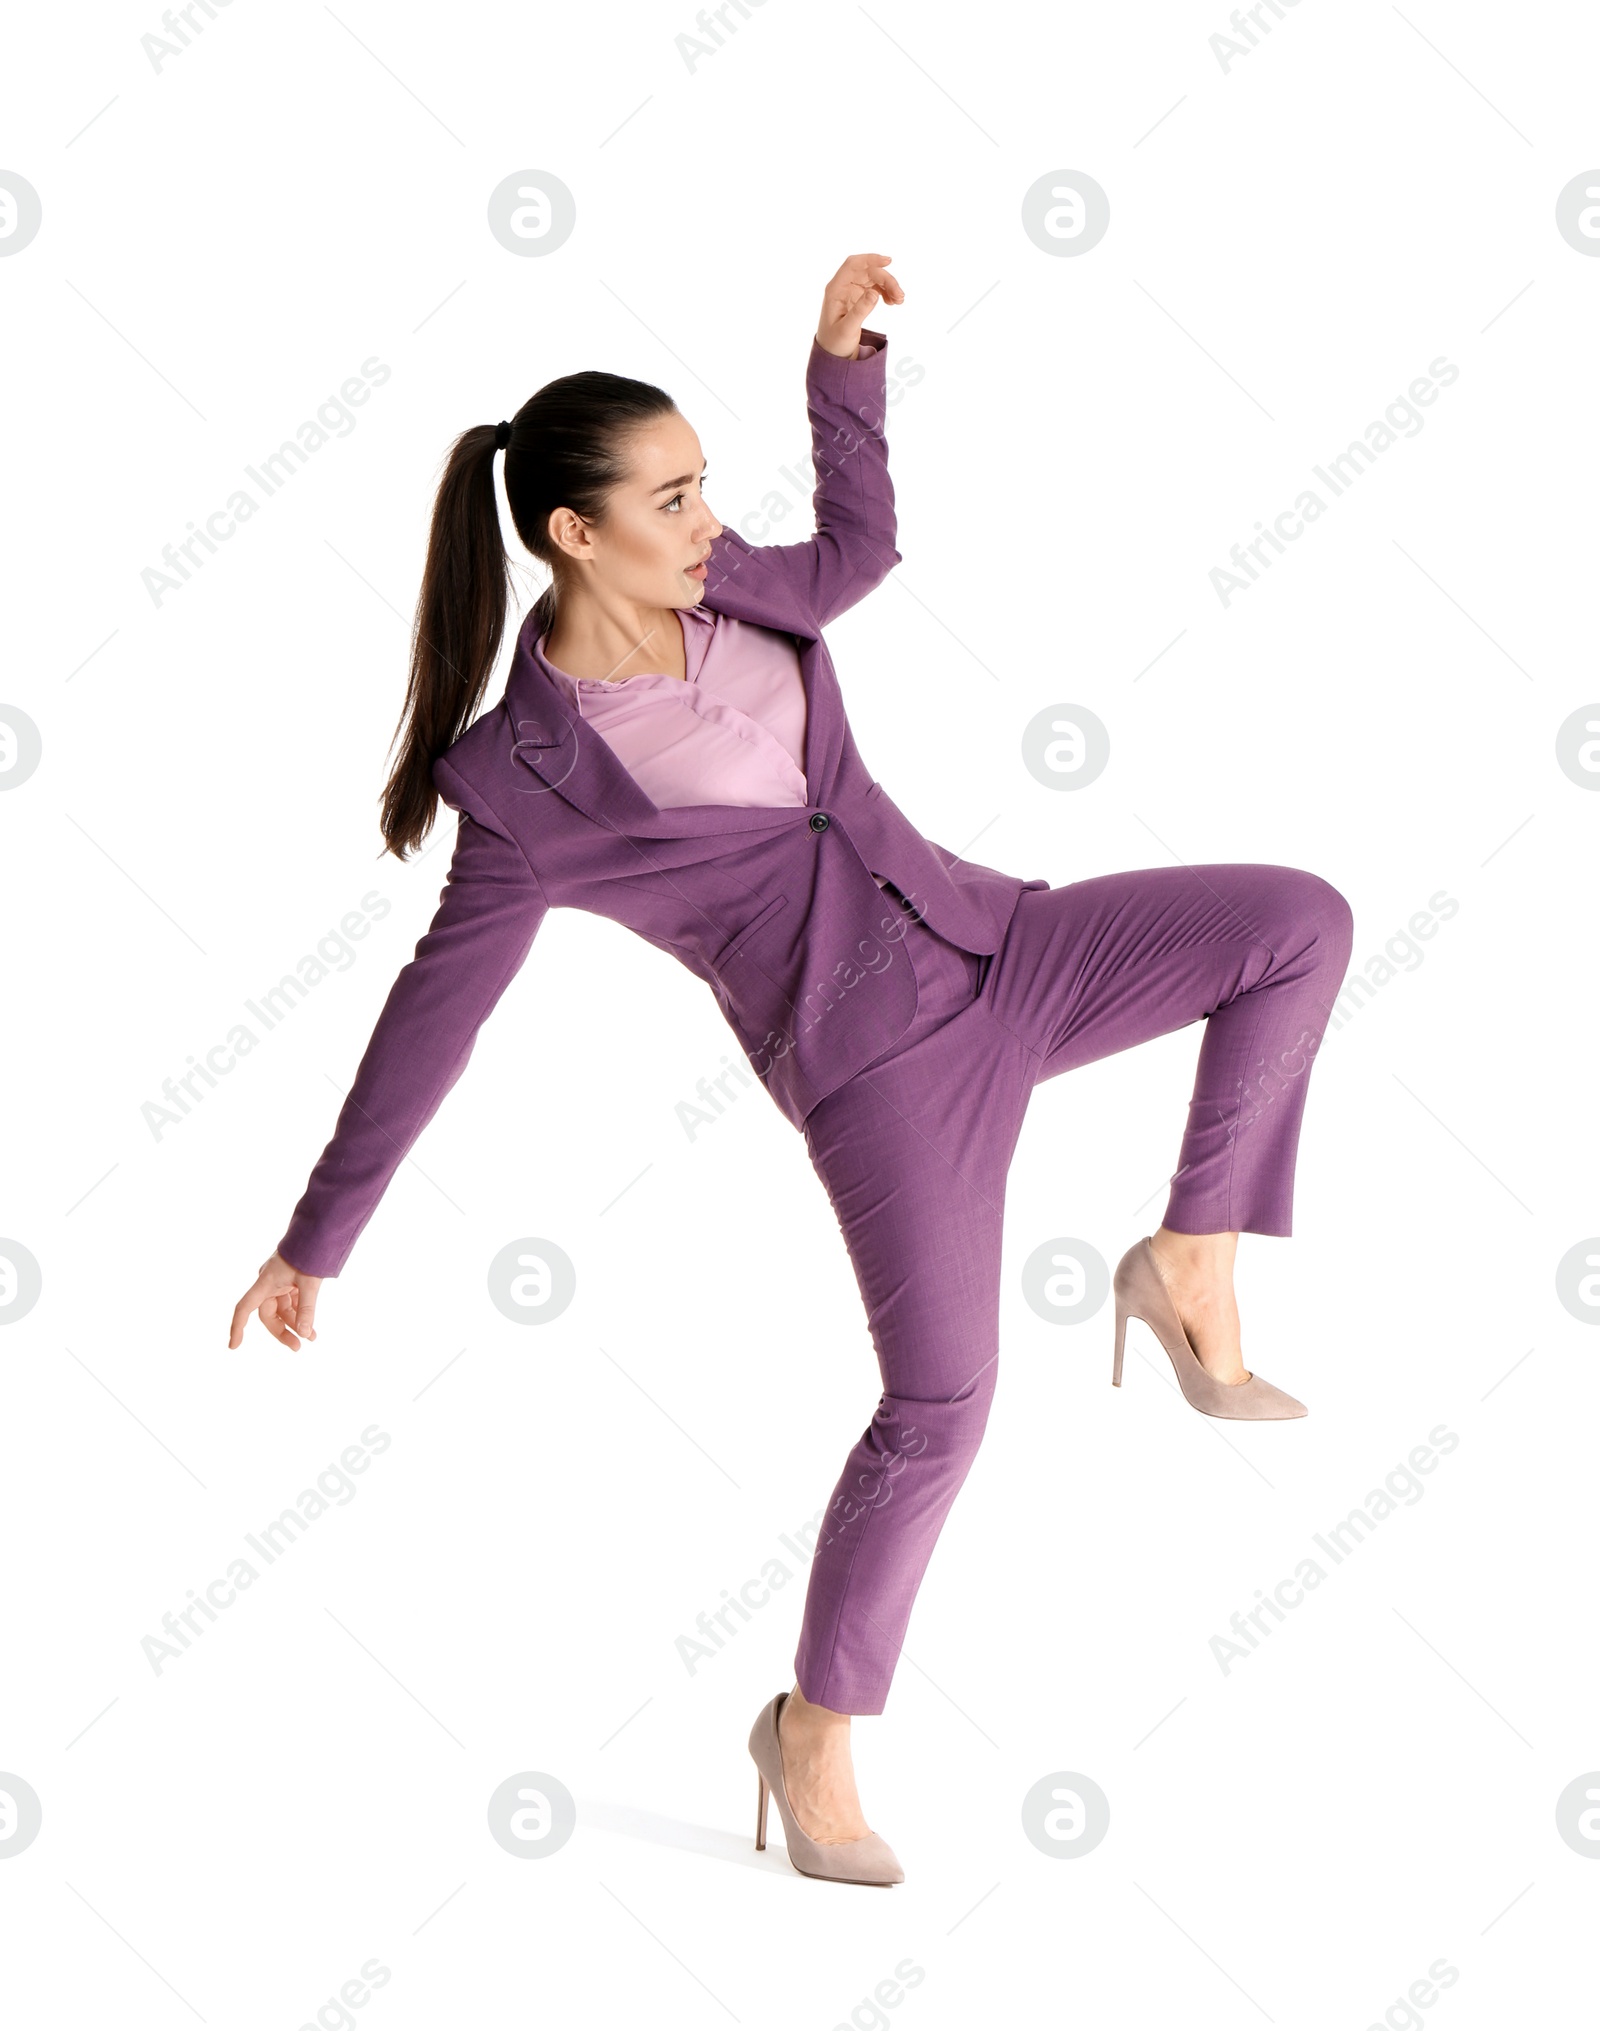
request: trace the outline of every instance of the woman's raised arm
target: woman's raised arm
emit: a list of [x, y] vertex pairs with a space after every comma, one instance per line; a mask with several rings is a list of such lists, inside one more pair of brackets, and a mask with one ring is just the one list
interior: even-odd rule
[[[728, 526], [713, 542], [706, 588], [759, 583], [764, 604], [776, 611], [786, 603], [799, 609], [796, 618], [820, 628], [867, 595], [899, 561], [894, 491], [887, 468], [885, 335], [862, 327], [879, 303], [902, 303], [905, 292], [887, 269], [888, 255], [865, 254], [850, 257], [828, 283], [807, 366], [806, 394], [817, 480], [813, 495], [816, 529], [813, 537], [793, 544], [753, 546]], [[863, 342], [872, 349], [863, 357], [856, 357]]]

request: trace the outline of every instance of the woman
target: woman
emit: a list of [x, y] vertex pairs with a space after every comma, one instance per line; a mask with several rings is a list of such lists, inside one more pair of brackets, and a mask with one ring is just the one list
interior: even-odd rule
[[[856, 748], [821, 630], [901, 562], [884, 435], [885, 339], [862, 319], [905, 298], [885, 255], [850, 257], [827, 286], [807, 370], [818, 527], [808, 542], [755, 548], [717, 522], [703, 494], [700, 441], [665, 392], [592, 371], [548, 383], [507, 424], [470, 428], [454, 444], [433, 513], [399, 759], [384, 794], [383, 832], [398, 858], [423, 840], [441, 797], [459, 814], [455, 851], [438, 914], [390, 993], [328, 1145], [283, 1237], [232, 1318], [234, 1348], [252, 1311], [290, 1349], [312, 1339], [321, 1280], [338, 1273], [394, 1171], [467, 1062], [474, 1040], [553, 904], [588, 909], [626, 924], [706, 980], [761, 1082], [804, 1139], [850, 1250], [885, 1387], [876, 1414], [848, 1457], [815, 1548], [792, 1691], [769, 1702], [751, 1732], [762, 1846], [768, 1794], [777, 1798], [792, 1863], [804, 1873], [869, 1884], [904, 1880], [894, 1855], [863, 1818], [850, 1764], [849, 1716], [881, 1713], [922, 1573], [981, 1439], [996, 1379], [1002, 1205], [1007, 1171], [1030, 1091], [1040, 1080], [1206, 1017], [1195, 1091], [1162, 1226], [1130, 1247], [1116, 1270], [1115, 1383], [1127, 1316], [1144, 1318], [1169, 1352], [1188, 1402], [1210, 1416], [1303, 1416], [1304, 1406], [1244, 1368], [1231, 1274], [1238, 1233], [1290, 1234], [1294, 1158], [1311, 1063], [1350, 954], [1351, 912], [1336, 888], [1294, 868], [1234, 864], [1148, 869], [1055, 887], [969, 862], [923, 837], [869, 774]], [[474, 718], [502, 639], [509, 572], [492, 475], [499, 448], [514, 527], [554, 579], [523, 625], [500, 705]]]

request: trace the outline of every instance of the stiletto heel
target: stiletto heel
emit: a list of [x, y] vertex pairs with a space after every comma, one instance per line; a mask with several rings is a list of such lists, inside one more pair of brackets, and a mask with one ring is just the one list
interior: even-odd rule
[[1241, 1383], [1224, 1383], [1211, 1376], [1200, 1362], [1184, 1328], [1147, 1236], [1132, 1246], [1119, 1263], [1112, 1279], [1117, 1319], [1112, 1384], [1120, 1387], [1126, 1322], [1131, 1315], [1148, 1326], [1169, 1356], [1186, 1402], [1205, 1415], [1226, 1419], [1273, 1420], [1307, 1416], [1307, 1406], [1252, 1372]]
[[767, 1808], [769, 1792], [765, 1777], [758, 1771], [758, 1811], [756, 1827], [755, 1846], [758, 1851], [764, 1851], [766, 1847]]
[[784, 1831], [789, 1861], [798, 1873], [823, 1880], [886, 1886], [904, 1881], [904, 1873], [890, 1846], [875, 1831], [854, 1840], [820, 1843], [811, 1839], [798, 1824], [784, 1782], [778, 1718], [788, 1694], [781, 1691], [758, 1715], [749, 1736], [749, 1749], [760, 1777], [756, 1847], [765, 1848], [766, 1810], [769, 1796], [775, 1801]]

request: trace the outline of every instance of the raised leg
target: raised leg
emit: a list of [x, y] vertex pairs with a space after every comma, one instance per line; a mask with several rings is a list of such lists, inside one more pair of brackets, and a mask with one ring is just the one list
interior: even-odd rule
[[1291, 1233], [1294, 1166], [1310, 1071], [1349, 963], [1353, 915], [1340, 892], [1314, 873], [1276, 865], [1208, 864], [1132, 871], [1022, 894], [985, 992], [994, 1014], [1039, 1055], [1039, 1081], [1206, 1018], [1193, 1094], [1163, 1224], [1170, 1234], [1216, 1237], [1242, 1231], [1283, 1236]]
[[[1222, 1382], [1247, 1379], [1232, 1269], [1240, 1231], [1285, 1236], [1291, 1232], [1295, 1162], [1311, 1066], [1344, 979], [1351, 949], [1352, 915], [1346, 899], [1324, 879], [1303, 870], [1268, 864], [1208, 864], [1131, 871], [1022, 895], [985, 992], [994, 1015], [1036, 1052], [1039, 1081], [1205, 1018], [1194, 1087], [1163, 1223], [1151, 1237], [1152, 1252], [1201, 1363]], [[1114, 1352], [1114, 1380], [1120, 1378], [1121, 1342]]]

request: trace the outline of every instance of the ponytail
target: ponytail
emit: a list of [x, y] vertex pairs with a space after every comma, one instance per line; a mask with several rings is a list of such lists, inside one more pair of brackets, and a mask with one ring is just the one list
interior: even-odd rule
[[[436, 816], [438, 800], [431, 766], [473, 722], [500, 650], [514, 574], [501, 529], [494, 478], [497, 426], [470, 427], [453, 442], [436, 496], [413, 632], [408, 687], [397, 733], [401, 748], [383, 793], [381, 825], [387, 850], [401, 859], [421, 845]], [[589, 370], [547, 383], [517, 412], [506, 449], [505, 485], [512, 521], [522, 544], [554, 574], [534, 611], [538, 633], [548, 633], [559, 598], [559, 550], [549, 536], [549, 519], [562, 506], [597, 527], [604, 524], [607, 495], [627, 478], [630, 433], [676, 408], [669, 395], [649, 383]]]

